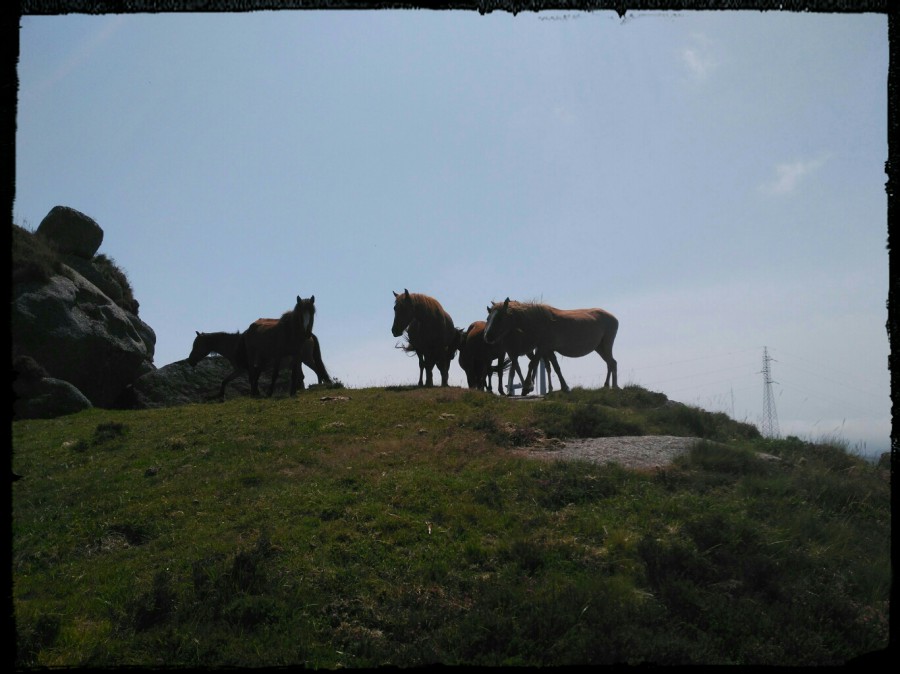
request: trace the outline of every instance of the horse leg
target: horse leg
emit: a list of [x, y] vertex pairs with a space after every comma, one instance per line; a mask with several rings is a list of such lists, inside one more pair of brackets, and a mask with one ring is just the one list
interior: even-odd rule
[[[512, 364], [514, 372], [518, 375], [522, 388], [522, 395], [524, 396], [531, 392], [534, 389], [527, 377], [523, 377], [518, 361], [518, 357], [512, 357]], [[512, 395], [513, 393], [512, 388], [507, 390], [507, 395]], [[530, 372], [530, 365], [529, 370]]]
[[432, 358], [423, 357], [423, 364], [425, 375], [425, 387], [431, 387], [434, 385], [433, 378], [433, 369], [436, 363]]
[[302, 362], [310, 368], [316, 375], [318, 380], [318, 384], [331, 383], [331, 379], [328, 374], [321, 356], [321, 352], [318, 339], [314, 336], [310, 338], [312, 345], [311, 353], [307, 353], [308, 349], [304, 349]]
[[274, 362], [271, 379], [267, 395], [267, 397], [271, 397], [273, 394], [279, 370], [280, 362], [280, 357], [275, 357]]
[[529, 360], [529, 364], [527, 370], [526, 376], [523, 380], [520, 373], [519, 375], [522, 380], [522, 395], [525, 396], [534, 390], [534, 379], [536, 374], [537, 366], [539, 359], [535, 352], [527, 356]]
[[610, 386], [610, 378], [612, 378], [612, 388], [619, 388], [617, 382], [617, 362], [612, 355], [611, 344], [607, 344], [604, 339], [596, 350], [596, 351], [607, 364], [607, 373], [604, 385], [605, 388]]
[[259, 396], [258, 382], [261, 371], [260, 367], [256, 365], [248, 366], [248, 377], [250, 385], [250, 392], [251, 396]]
[[449, 374], [450, 360], [448, 359], [437, 364], [438, 369], [441, 375], [441, 386], [446, 388], [449, 384]]
[[[560, 385], [560, 389], [565, 392], [570, 390], [562, 375], [555, 352], [551, 351], [550, 350], [548, 358], [559, 379]], [[549, 366], [545, 366], [547, 369], [548, 381], [550, 377], [550, 370]]]
[[234, 368], [230, 374], [222, 381], [219, 393], [219, 398], [223, 400], [225, 399], [225, 393], [226, 385], [233, 380], [238, 376], [242, 370], [239, 368]]
[[298, 389], [303, 390], [304, 388], [304, 376], [302, 371], [302, 367], [299, 356], [292, 360], [291, 375], [290, 396], [294, 396]]

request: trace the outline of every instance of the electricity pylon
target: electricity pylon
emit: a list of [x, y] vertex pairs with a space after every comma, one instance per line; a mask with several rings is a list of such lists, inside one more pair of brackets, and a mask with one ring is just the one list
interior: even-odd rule
[[772, 392], [771, 383], [778, 383], [771, 380], [771, 374], [769, 363], [772, 359], [768, 356], [767, 347], [764, 347], [763, 362], [764, 389], [762, 431], [763, 436], [771, 438], [776, 438], [780, 436], [780, 433], [776, 408]]

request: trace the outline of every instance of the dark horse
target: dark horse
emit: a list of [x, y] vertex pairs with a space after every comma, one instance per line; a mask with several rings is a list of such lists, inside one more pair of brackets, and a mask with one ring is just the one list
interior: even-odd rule
[[[549, 392], [553, 390], [550, 366], [551, 361], [549, 356], [544, 353], [538, 353], [536, 343], [532, 336], [517, 330], [506, 332], [501, 340], [496, 341], [495, 345], [505, 353], [509, 360], [510, 376], [510, 386], [507, 391], [507, 395], [513, 395], [511, 384], [513, 373], [517, 374], [521, 383], [522, 395], [526, 395], [533, 390], [533, 375], [536, 370], [539, 361], [543, 361], [547, 376]], [[522, 356], [526, 356], [529, 361], [527, 375], [523, 376], [517, 359]], [[487, 310], [490, 317], [492, 307], [488, 305]], [[480, 332], [483, 338], [484, 329]], [[499, 392], [502, 394], [502, 387]]]
[[241, 345], [247, 365], [252, 395], [259, 395], [258, 382], [261, 371], [268, 364], [272, 364], [272, 374], [267, 396], [272, 397], [281, 362], [284, 357], [291, 357], [291, 374], [290, 395], [294, 396], [298, 388], [302, 388], [303, 378], [301, 363], [304, 344], [311, 338], [315, 313], [314, 296], [303, 300], [298, 294], [295, 307], [282, 315], [280, 319], [256, 319], [242, 335]]
[[[581, 357], [594, 351], [607, 363], [607, 374], [604, 386], [609, 387], [611, 378], [613, 388], [617, 388], [617, 363], [612, 354], [612, 349], [618, 328], [618, 319], [603, 309], [596, 308], [569, 310], [560, 310], [545, 304], [512, 302], [508, 298], [502, 303], [493, 303], [490, 307], [484, 338], [487, 343], [503, 343], [510, 338], [527, 340], [535, 345], [536, 356], [548, 358], [557, 374], [562, 391], [569, 390], [561, 373], [556, 357], [556, 352], [568, 357]], [[532, 384], [536, 360], [533, 360], [528, 373], [528, 383]]]
[[498, 392], [503, 395], [502, 374], [509, 367], [510, 363], [502, 346], [489, 344], [482, 338], [486, 321], [475, 321], [464, 331], [460, 330], [458, 363], [466, 374], [468, 387], [472, 389], [492, 391], [491, 378], [495, 372], [498, 376]]
[[[245, 350], [240, 348], [241, 332], [218, 332], [204, 333], [198, 331], [189, 356], [187, 360], [191, 366], [196, 366], [198, 362], [211, 353], [217, 353], [225, 358], [230, 364], [233, 371], [222, 380], [218, 397], [224, 400], [226, 385], [248, 369]], [[303, 345], [301, 356], [302, 363], [314, 371], [317, 376], [319, 384], [332, 382], [322, 359], [318, 338], [312, 333], [309, 338]]]
[[394, 337], [398, 337], [406, 330], [409, 343], [403, 350], [416, 353], [420, 360], [420, 385], [422, 370], [425, 374], [425, 386], [433, 386], [433, 369], [436, 364], [441, 375], [441, 386], [448, 386], [449, 367], [458, 347], [458, 333], [450, 316], [435, 298], [406, 290], [401, 294], [395, 293], [394, 318], [391, 331]]

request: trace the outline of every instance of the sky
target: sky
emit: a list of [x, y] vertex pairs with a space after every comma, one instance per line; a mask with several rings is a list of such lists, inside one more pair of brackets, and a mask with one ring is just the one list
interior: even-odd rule
[[[761, 426], [764, 418], [763, 349], [767, 349], [779, 432], [812, 441], [837, 440], [865, 456], [890, 450], [891, 412], [887, 317], [888, 273], [886, 184], [888, 32], [886, 15], [732, 11], [585, 11], [493, 12], [406, 10], [29, 16], [21, 17], [13, 222], [33, 231], [56, 204], [90, 215], [105, 231], [100, 251], [125, 270], [140, 305], [139, 315], [156, 333], [154, 364], [159, 368], [187, 357], [196, 331], [241, 331], [258, 317], [277, 317], [293, 307], [297, 295], [316, 297], [315, 331], [329, 372], [350, 388], [414, 384], [419, 369], [391, 334], [394, 293], [407, 289], [437, 298], [460, 328], [487, 317], [487, 304], [505, 299], [545, 302], [561, 309], [603, 307], [621, 322], [614, 348], [620, 385], [638, 384], [676, 400]], [[606, 364], [593, 355], [558, 359], [569, 386], [602, 386]], [[465, 374], [454, 361], [449, 384], [465, 387]]]

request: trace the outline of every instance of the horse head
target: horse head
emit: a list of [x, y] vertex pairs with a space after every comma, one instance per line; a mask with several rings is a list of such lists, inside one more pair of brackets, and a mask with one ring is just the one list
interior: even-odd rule
[[205, 334], [195, 330], [197, 336], [195, 338], [193, 343], [191, 352], [187, 359], [189, 364], [193, 367], [209, 353], [209, 349], [205, 345]]
[[501, 304], [496, 302], [487, 307], [488, 312], [488, 316], [483, 335], [486, 342], [490, 344], [496, 344], [510, 331], [509, 308], [510, 299], [507, 297], [505, 301]]
[[450, 354], [451, 359], [455, 356], [457, 352], [463, 350], [468, 332], [468, 330], [454, 327], [450, 343], [448, 346], [448, 350]]
[[312, 333], [315, 315], [314, 294], [308, 299], [303, 299], [298, 295], [296, 299], [297, 300], [293, 311], [294, 315], [294, 320], [299, 323], [301, 332], [303, 339], [308, 339]]
[[394, 319], [391, 330], [394, 337], [399, 337], [409, 325], [413, 318], [414, 312], [413, 300], [408, 290], [409, 289], [405, 289], [403, 294], [393, 293], [395, 298], [394, 311]]

